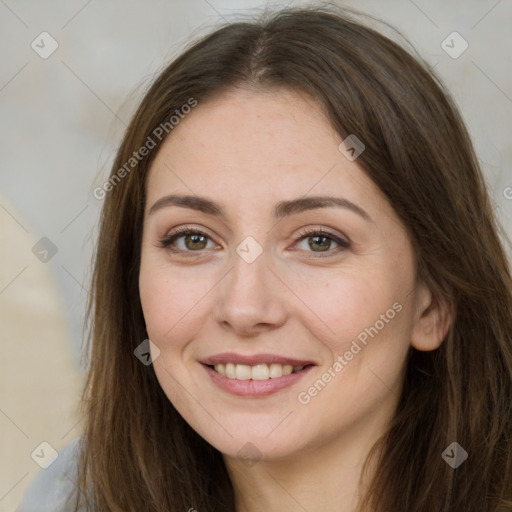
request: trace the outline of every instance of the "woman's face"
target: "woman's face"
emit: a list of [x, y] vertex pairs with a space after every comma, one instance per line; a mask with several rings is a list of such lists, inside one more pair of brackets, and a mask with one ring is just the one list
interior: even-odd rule
[[[181, 415], [203, 438], [229, 457], [277, 459], [336, 443], [355, 442], [371, 431], [382, 431], [391, 418], [400, 393], [407, 352], [430, 293], [416, 284], [414, 254], [406, 231], [380, 191], [358, 166], [339, 149], [341, 140], [312, 99], [288, 91], [261, 92], [239, 90], [197, 106], [172, 132], [155, 158], [148, 177], [140, 278], [140, 295], [149, 337], [160, 352], [153, 365], [161, 387]], [[354, 134], [363, 141], [365, 134]], [[199, 230], [188, 234], [183, 229]]]

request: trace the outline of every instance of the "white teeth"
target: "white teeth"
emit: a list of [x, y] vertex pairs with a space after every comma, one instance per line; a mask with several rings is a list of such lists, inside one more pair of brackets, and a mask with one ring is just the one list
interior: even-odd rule
[[250, 380], [252, 377], [252, 371], [250, 366], [246, 365], [237, 364], [236, 367], [235, 372], [237, 381], [238, 380]]
[[293, 371], [293, 366], [289, 365], [284, 365], [283, 368], [283, 375], [288, 375], [292, 373]]
[[245, 380], [268, 380], [269, 378], [273, 379], [301, 371], [305, 367], [301, 366], [294, 367], [291, 365], [284, 365], [273, 363], [269, 365], [265, 364], [261, 364], [253, 366], [240, 364], [228, 363], [226, 364], [218, 364], [214, 366], [215, 370], [220, 374], [225, 376], [230, 379]]
[[269, 370], [270, 378], [278, 378], [282, 376], [283, 374], [283, 366], [280, 364], [271, 364]]
[[225, 367], [225, 376], [231, 379], [232, 379], [236, 378], [235, 367], [236, 366], [232, 363], [227, 363]]
[[266, 380], [270, 378], [270, 376], [269, 367], [265, 364], [260, 364], [262, 365], [257, 365], [252, 367], [252, 379], [255, 380]]

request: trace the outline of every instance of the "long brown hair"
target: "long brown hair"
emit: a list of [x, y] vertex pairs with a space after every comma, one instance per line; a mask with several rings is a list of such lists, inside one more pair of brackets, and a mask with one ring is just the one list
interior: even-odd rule
[[[404, 389], [392, 425], [375, 447], [382, 447], [369, 491], [365, 495], [359, 508], [375, 512], [497, 512], [512, 509], [512, 279], [482, 175], [463, 121], [442, 84], [425, 63], [342, 9], [315, 7], [280, 11], [253, 21], [228, 24], [192, 45], [158, 76], [135, 113], [116, 156], [104, 199], [88, 315], [91, 325], [90, 367], [82, 401], [87, 415], [80, 465], [80, 488], [97, 510], [167, 512], [194, 508], [201, 512], [234, 512], [233, 489], [220, 453], [195, 433], [181, 417], [161, 389], [151, 365], [146, 367], [134, 355], [134, 350], [147, 336], [139, 297], [138, 282], [146, 175], [163, 139], [154, 136], [155, 129], [165, 123], [172, 138], [171, 115], [193, 100], [200, 105], [210, 98], [233, 87], [300, 90], [314, 97], [342, 138], [354, 133], [367, 146], [357, 162], [385, 195], [407, 229], [416, 251], [419, 278], [429, 284], [437, 300], [450, 305], [455, 317], [441, 348], [431, 352], [410, 351]], [[468, 460], [455, 470], [444, 461], [440, 454], [455, 440], [470, 454]], [[155, 144], [146, 156], [126, 166], [135, 151], [147, 144], [149, 136]]]

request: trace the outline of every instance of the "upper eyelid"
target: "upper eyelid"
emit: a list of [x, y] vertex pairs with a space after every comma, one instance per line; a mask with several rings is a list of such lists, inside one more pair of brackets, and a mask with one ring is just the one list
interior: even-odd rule
[[209, 237], [213, 241], [215, 240], [215, 236], [211, 235], [207, 229], [190, 226], [181, 226], [172, 231], [165, 235], [164, 235], [163, 239], [167, 239], [175, 236], [179, 237], [179, 235], [185, 236], [191, 232], [203, 235]]
[[339, 247], [334, 248], [324, 252], [318, 252], [318, 254], [331, 254], [337, 252], [338, 249], [348, 249], [352, 247], [352, 242], [347, 236], [343, 235], [339, 235], [331, 232], [323, 228], [305, 228], [294, 237], [296, 241], [294, 245], [302, 242], [308, 238], [316, 236], [326, 236], [336, 243]]
[[331, 236], [335, 238], [346, 239], [347, 242], [350, 241], [348, 237], [341, 233], [334, 233], [329, 230], [332, 228], [318, 227], [307, 227], [301, 229], [295, 236], [295, 238], [305, 237], [312, 236], [317, 233], [320, 233]]
[[[324, 224], [310, 224], [295, 230], [294, 231], [300, 234], [307, 232], [312, 232], [323, 231], [334, 236], [349, 238], [345, 234], [338, 229]], [[169, 236], [181, 232], [190, 230], [191, 231], [196, 231], [194, 230], [204, 232], [215, 239], [215, 235], [209, 235], [212, 231], [208, 228], [202, 226], [198, 226], [191, 224], [183, 224], [183, 225], [170, 229], [166, 230], [166, 234], [163, 236]], [[229, 234], [233, 234], [231, 230], [229, 230]]]
[[[317, 236], [329, 236], [339, 247], [323, 252], [321, 251], [317, 254], [328, 254], [334, 252], [338, 249], [342, 248], [346, 249], [353, 244], [351, 241], [345, 234], [338, 234], [330, 232], [328, 228], [317, 226], [302, 228], [297, 234], [293, 236], [294, 241], [294, 245], [301, 242], [310, 237]], [[193, 233], [200, 234], [201, 236], [205, 236], [214, 243], [219, 246], [218, 242], [215, 241], [215, 237], [210, 235], [206, 229], [186, 225], [177, 228], [172, 232], [165, 236], [160, 240], [162, 243], [172, 238], [173, 240], [164, 246], [166, 247], [187, 234]], [[204, 249], [196, 251], [190, 251], [179, 249], [175, 249], [179, 252], [198, 253], [204, 252]]]
[[[351, 240], [344, 234], [340, 233], [340, 234], [331, 232], [329, 227], [313, 226], [315, 227], [309, 227], [301, 228], [297, 234], [292, 236], [296, 240], [302, 237], [314, 236], [313, 235], [320, 232], [327, 235], [337, 238], [346, 239], [347, 243]], [[215, 236], [209, 234], [208, 230], [205, 228], [200, 228], [192, 226], [185, 225], [177, 228], [173, 231], [163, 236], [163, 240], [179, 234], [187, 234], [189, 231], [194, 232], [198, 232], [207, 236], [213, 240], [215, 239]]]

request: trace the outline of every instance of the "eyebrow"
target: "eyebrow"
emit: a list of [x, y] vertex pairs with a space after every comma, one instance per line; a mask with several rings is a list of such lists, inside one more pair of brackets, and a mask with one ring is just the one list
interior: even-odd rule
[[[311, 196], [278, 202], [274, 207], [273, 214], [274, 218], [279, 219], [306, 211], [322, 208], [335, 207], [343, 208], [351, 211], [359, 215], [365, 220], [369, 222], [373, 222], [369, 214], [362, 208], [350, 201], [344, 198], [329, 196]], [[148, 213], [150, 215], [159, 210], [165, 207], [174, 206], [196, 210], [215, 217], [226, 217], [225, 209], [223, 205], [207, 198], [195, 195], [173, 195], [165, 196], [156, 201], [151, 207]]]

